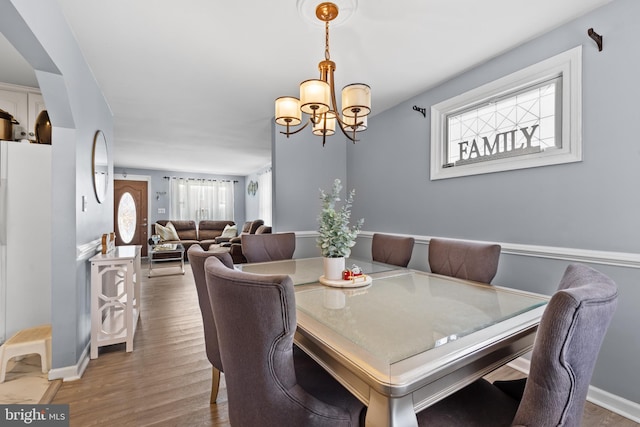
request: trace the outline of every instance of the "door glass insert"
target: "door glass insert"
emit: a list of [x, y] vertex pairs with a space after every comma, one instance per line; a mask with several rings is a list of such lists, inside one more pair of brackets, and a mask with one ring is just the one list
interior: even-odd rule
[[130, 243], [133, 239], [135, 233], [137, 222], [136, 208], [133, 196], [129, 192], [125, 192], [121, 197], [118, 206], [117, 221], [119, 234], [124, 244]]

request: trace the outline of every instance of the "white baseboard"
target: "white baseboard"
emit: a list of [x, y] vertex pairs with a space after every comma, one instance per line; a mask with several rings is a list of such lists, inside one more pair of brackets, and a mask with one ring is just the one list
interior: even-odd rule
[[616, 413], [637, 423], [640, 423], [640, 404], [627, 400], [606, 391], [590, 386], [587, 398], [590, 402]]
[[[640, 404], [630, 401], [608, 392], [593, 386], [589, 386], [587, 397], [588, 401], [631, 420], [640, 424]], [[520, 357], [507, 365], [526, 374], [529, 374], [530, 364], [530, 360]]]
[[65, 381], [72, 381], [77, 380], [81, 378], [90, 360], [89, 356], [89, 352], [90, 346], [88, 344], [83, 351], [76, 365], [61, 368], [51, 369], [48, 376], [49, 380], [62, 379]]
[[512, 368], [528, 375], [529, 374], [530, 366], [530, 360], [526, 359], [522, 357], [519, 357], [508, 364], [508, 366]]

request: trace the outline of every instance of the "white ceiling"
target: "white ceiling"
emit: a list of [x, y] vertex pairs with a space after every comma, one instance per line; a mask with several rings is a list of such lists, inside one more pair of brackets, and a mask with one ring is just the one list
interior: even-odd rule
[[[318, 76], [317, 63], [324, 58], [324, 29], [303, 19], [294, 0], [256, 0], [234, 1], [192, 0], [175, 1], [161, 0], [58, 0], [86, 58], [114, 114], [115, 126], [115, 165], [124, 167], [239, 175], [247, 175], [269, 164], [271, 147], [270, 135], [274, 98], [284, 95], [298, 95], [298, 82]], [[402, 0], [362, 0], [348, 22], [331, 29], [331, 59], [337, 63], [336, 87], [355, 82], [369, 83], [372, 90], [373, 121], [375, 115], [499, 54], [612, 0]], [[31, 86], [38, 85], [28, 66], [4, 40], [0, 40], [0, 81]], [[344, 143], [343, 138], [334, 137], [334, 143]]]

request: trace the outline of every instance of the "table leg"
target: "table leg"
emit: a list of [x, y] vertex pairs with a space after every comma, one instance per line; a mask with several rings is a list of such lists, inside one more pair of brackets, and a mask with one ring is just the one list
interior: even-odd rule
[[400, 398], [390, 398], [379, 393], [374, 390], [370, 390], [369, 402], [365, 422], [365, 427], [391, 427], [395, 426], [410, 427], [418, 427], [417, 419], [414, 411], [412, 395], [407, 395]]

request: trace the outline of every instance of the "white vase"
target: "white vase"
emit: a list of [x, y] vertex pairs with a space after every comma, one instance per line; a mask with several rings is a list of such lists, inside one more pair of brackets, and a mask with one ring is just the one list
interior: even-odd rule
[[339, 257], [335, 258], [323, 257], [324, 274], [324, 278], [328, 280], [342, 280], [342, 273], [345, 268], [345, 257]]

